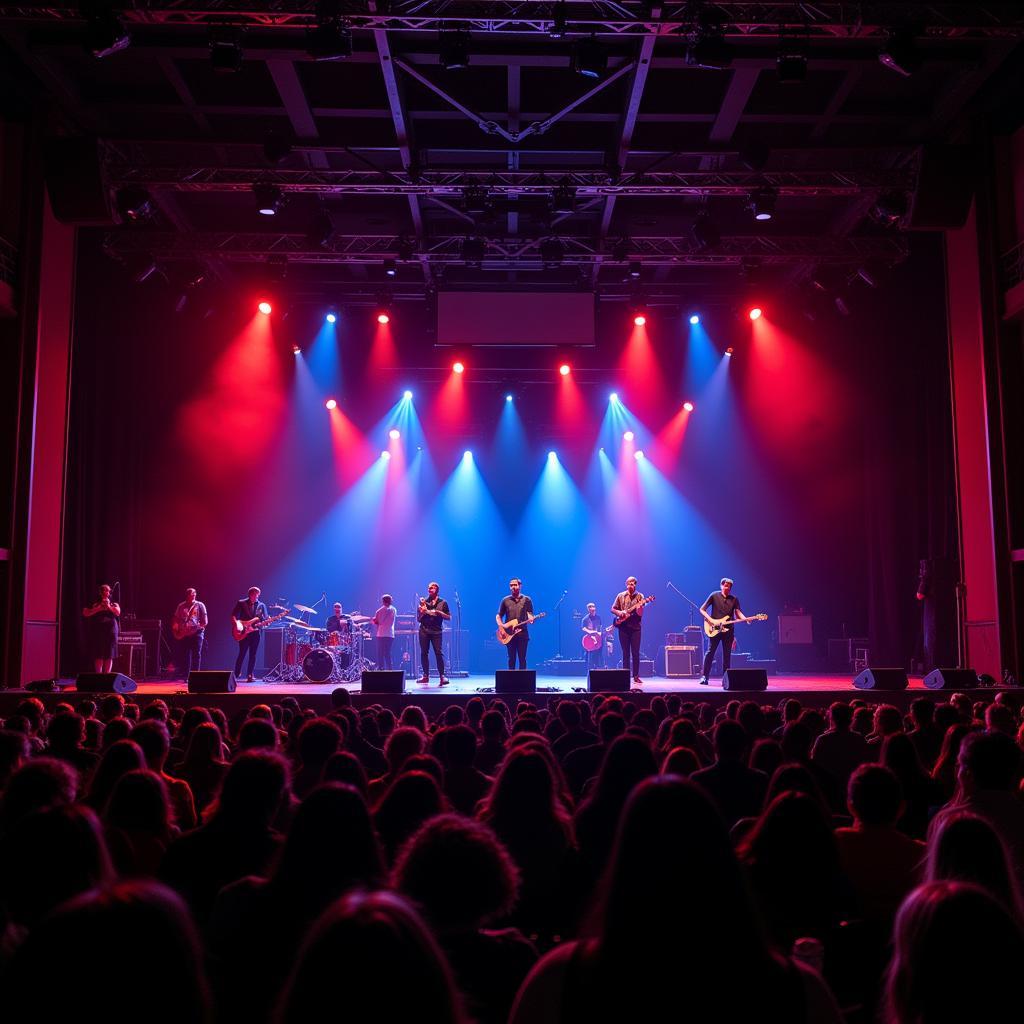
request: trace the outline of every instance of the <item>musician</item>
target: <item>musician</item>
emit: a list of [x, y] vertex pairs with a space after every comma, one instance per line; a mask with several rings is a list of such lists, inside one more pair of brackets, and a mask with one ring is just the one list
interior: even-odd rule
[[[733, 580], [724, 576], [720, 582], [720, 591], [710, 594], [699, 610], [706, 621], [724, 618], [747, 622], [747, 618], [741, 611], [739, 599], [732, 594]], [[709, 647], [703, 662], [701, 685], [708, 685], [708, 679], [716, 650], [721, 646], [722, 652], [722, 668], [723, 676], [730, 666], [732, 648], [734, 640], [734, 628], [730, 626], [722, 630], [710, 639]]]
[[97, 601], [82, 610], [83, 617], [87, 620], [87, 646], [93, 661], [94, 671], [108, 673], [113, 670], [113, 662], [117, 655], [117, 646], [119, 630], [118, 622], [121, 612], [119, 603], [112, 601], [112, 586], [104, 584], [99, 587]]
[[637, 591], [637, 579], [631, 575], [626, 581], [626, 589], [617, 595], [611, 610], [616, 619], [615, 623], [619, 630], [619, 637], [622, 654], [622, 668], [631, 669], [633, 682], [637, 686], [641, 685], [640, 670], [640, 651], [644, 594]]
[[376, 630], [378, 668], [385, 670], [392, 670], [392, 649], [394, 642], [397, 611], [393, 604], [392, 594], [384, 594], [381, 598], [381, 605], [377, 610], [371, 620]]
[[596, 636], [600, 645], [595, 649], [587, 652], [589, 668], [602, 668], [604, 664], [604, 636], [601, 617], [597, 613], [596, 604], [592, 602], [587, 604], [587, 614], [581, 621], [581, 627], [583, 634]]
[[202, 652], [205, 638], [205, 629], [208, 624], [208, 616], [205, 604], [197, 600], [197, 590], [190, 586], [185, 592], [185, 599], [176, 608], [173, 618], [179, 629], [187, 631], [178, 642], [181, 666], [183, 666], [185, 679], [192, 670], [200, 671], [201, 667]]
[[[248, 600], [238, 600], [233, 610], [232, 617], [237, 628], [241, 628], [243, 622], [254, 619], [262, 621], [269, 617], [266, 605], [260, 599], [261, 589], [253, 585], [248, 591]], [[247, 681], [252, 683], [255, 679], [254, 672], [257, 652], [260, 642], [261, 631], [257, 629], [245, 636], [240, 642], [234, 670], [236, 678], [240, 676], [243, 660], [248, 655], [248, 670]]]
[[426, 685], [429, 681], [429, 649], [433, 647], [441, 687], [449, 684], [443, 672], [445, 668], [442, 647], [443, 622], [452, 618], [447, 601], [439, 597], [439, 586], [435, 581], [428, 584], [428, 594], [426, 598], [420, 598], [417, 614], [419, 625], [419, 637], [421, 654], [422, 676], [418, 683]]
[[508, 669], [515, 669], [517, 661], [520, 669], [527, 669], [527, 650], [529, 642], [529, 632], [528, 627], [534, 620], [532, 599], [521, 592], [521, 580], [515, 577], [509, 581], [510, 594], [503, 598], [496, 615], [496, 622], [499, 627], [508, 621], [515, 620], [522, 624], [514, 636], [506, 646], [508, 657]]
[[326, 621], [325, 628], [328, 633], [335, 632], [351, 634], [352, 630], [352, 620], [350, 616], [343, 614], [343, 605], [339, 602], [335, 602], [333, 606], [333, 613]]

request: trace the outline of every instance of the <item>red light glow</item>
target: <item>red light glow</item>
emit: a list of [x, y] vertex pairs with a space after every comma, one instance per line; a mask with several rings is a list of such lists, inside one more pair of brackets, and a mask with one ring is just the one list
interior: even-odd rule
[[571, 371], [571, 367], [567, 364], [562, 364], [559, 368], [559, 372], [563, 377], [568, 376]]
[[759, 307], [755, 306], [749, 310], [749, 318], [753, 321], [758, 319], [762, 316], [763, 310]]
[[337, 408], [337, 401], [332, 398], [326, 401], [325, 404], [326, 409], [333, 410]]
[[635, 326], [644, 326], [646, 323], [646, 316], [642, 314], [638, 314], [634, 316], [633, 321]]
[[269, 315], [272, 311], [272, 305], [267, 301], [263, 300], [258, 303], [258, 307], [259, 312], [265, 315]]
[[386, 312], [382, 312], [377, 315], [377, 322], [382, 325], [389, 324], [390, 320], [390, 315]]
[[458, 374], [462, 374], [465, 370], [465, 365], [460, 361], [458, 361], [453, 364], [452, 369], [454, 373]]
[[692, 412], [694, 408], [693, 402], [687, 401], [683, 403], [683, 409], [687, 412]]

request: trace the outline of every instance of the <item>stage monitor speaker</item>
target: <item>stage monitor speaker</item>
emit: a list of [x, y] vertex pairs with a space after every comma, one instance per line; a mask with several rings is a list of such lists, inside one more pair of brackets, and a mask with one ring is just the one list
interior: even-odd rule
[[404, 690], [404, 671], [400, 670], [369, 670], [361, 672], [361, 687], [363, 692], [369, 693], [392, 694], [402, 694]]
[[536, 670], [510, 670], [496, 670], [495, 675], [495, 693], [513, 694], [536, 693]]
[[230, 693], [236, 691], [236, 680], [233, 670], [194, 670], [189, 673], [187, 680], [187, 689], [189, 693]]
[[33, 680], [25, 684], [24, 689], [28, 692], [34, 693], [47, 692], [58, 692], [60, 688], [55, 678], [45, 679]]
[[760, 668], [730, 668], [724, 674], [722, 684], [722, 690], [739, 691], [767, 691], [768, 681], [767, 670]]
[[53, 138], [44, 144], [43, 154], [45, 179], [53, 213], [59, 222], [76, 226], [111, 225], [115, 222], [111, 210], [109, 189], [104, 177], [100, 147], [96, 138]]
[[927, 674], [922, 681], [928, 689], [957, 691], [975, 688], [980, 685], [978, 675], [974, 669], [948, 668], [937, 668]]
[[617, 669], [591, 669], [588, 678], [588, 691], [593, 692], [610, 693], [608, 692], [623, 693], [630, 692], [631, 679], [630, 670], [619, 668]]
[[117, 672], [104, 673], [90, 672], [79, 674], [76, 680], [76, 690], [83, 692], [108, 693], [114, 692], [123, 694], [137, 691], [137, 685], [134, 679]]
[[906, 671], [901, 668], [874, 668], [868, 667], [853, 678], [853, 684], [857, 689], [874, 690], [906, 690], [909, 682]]

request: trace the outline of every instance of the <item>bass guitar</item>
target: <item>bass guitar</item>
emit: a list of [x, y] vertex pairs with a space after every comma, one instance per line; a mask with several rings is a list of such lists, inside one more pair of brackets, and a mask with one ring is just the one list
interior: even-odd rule
[[656, 595], [649, 595], [639, 602], [628, 611], [622, 614], [617, 615], [613, 626], [620, 627], [625, 624], [632, 616], [636, 610], [647, 604], [652, 602], [656, 599]]
[[764, 621], [768, 618], [767, 613], [758, 613], [743, 620], [731, 619], [727, 616], [720, 619], [705, 619], [703, 626], [706, 636], [712, 638], [724, 632], [728, 632], [732, 625], [741, 622]]
[[239, 642], [252, 633], [265, 628], [274, 622], [279, 620], [290, 613], [291, 609], [286, 608], [276, 615], [262, 620], [255, 618], [247, 620], [232, 620], [232, 637]]
[[[522, 629], [529, 625], [531, 620], [528, 619], [523, 621], [516, 619], [512, 619], [498, 626], [496, 633], [496, 637], [503, 645], [507, 645], [511, 640], [515, 636], [522, 631]], [[546, 616], [546, 611], [533, 615], [532, 620], [534, 621]]]

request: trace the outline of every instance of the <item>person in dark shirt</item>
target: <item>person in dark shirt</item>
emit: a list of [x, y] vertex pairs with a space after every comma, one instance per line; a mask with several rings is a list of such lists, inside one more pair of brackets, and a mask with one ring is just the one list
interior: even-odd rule
[[[705, 620], [710, 623], [714, 620], [723, 618], [744, 621], [746, 618], [741, 611], [739, 599], [732, 594], [733, 580], [724, 576], [720, 582], [720, 591], [712, 593], [702, 605], [700, 611]], [[723, 676], [730, 666], [732, 646], [734, 639], [734, 628], [729, 626], [712, 637], [704, 659], [700, 684], [707, 685], [715, 653], [720, 645], [722, 649], [722, 668]]]
[[429, 683], [429, 649], [433, 647], [440, 685], [444, 686], [449, 683], [444, 674], [445, 666], [442, 645], [443, 621], [452, 619], [447, 601], [439, 598], [439, 583], [431, 582], [428, 586], [428, 597], [420, 599], [417, 615], [419, 623], [419, 636], [421, 655], [422, 675], [418, 683], [425, 685]]
[[619, 637], [622, 654], [622, 668], [631, 669], [634, 686], [641, 686], [640, 669], [640, 652], [642, 625], [642, 619], [645, 603], [644, 595], [637, 590], [637, 579], [631, 575], [626, 581], [626, 589], [617, 595], [611, 610], [616, 619], [615, 624], [619, 630]]
[[350, 616], [343, 614], [342, 604], [339, 602], [335, 602], [332, 609], [333, 613], [326, 621], [325, 626], [325, 630], [329, 633], [334, 632], [350, 634], [352, 630], [352, 621]]
[[604, 664], [604, 652], [605, 640], [601, 618], [597, 613], [596, 604], [590, 602], [587, 606], [587, 614], [581, 621], [581, 628], [585, 637], [590, 636], [596, 637], [599, 645], [595, 648], [587, 651], [589, 668], [602, 668]]
[[510, 580], [510, 593], [501, 601], [496, 617], [496, 622], [500, 628], [504, 623], [514, 620], [522, 623], [506, 646], [508, 658], [508, 669], [516, 669], [517, 658], [520, 670], [527, 668], [527, 650], [529, 642], [529, 625], [534, 619], [534, 612], [532, 600], [529, 596], [521, 593], [521, 581], [516, 577]]
[[[247, 600], [239, 600], [231, 613], [236, 625], [255, 618], [261, 621], [268, 618], [267, 606], [260, 600], [260, 587], [249, 587]], [[257, 629], [242, 638], [240, 642], [234, 670], [235, 676], [240, 676], [243, 660], [248, 655], [248, 665], [247, 682], [253, 682], [256, 657], [260, 642], [260, 631]]]

